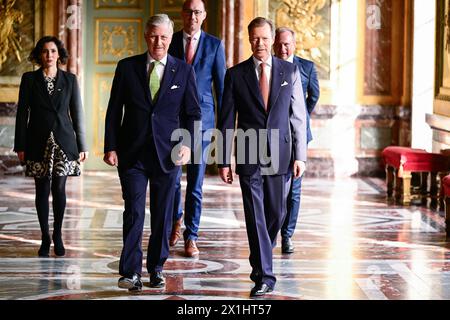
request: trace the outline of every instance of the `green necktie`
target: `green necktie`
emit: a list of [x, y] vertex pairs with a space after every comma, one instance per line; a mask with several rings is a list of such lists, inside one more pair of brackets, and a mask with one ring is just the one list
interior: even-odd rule
[[156, 71], [156, 66], [160, 64], [160, 63], [161, 62], [156, 60], [151, 63], [150, 70], [151, 68], [149, 83], [151, 96], [153, 102], [156, 101], [158, 93], [160, 86], [160, 80], [158, 75]]

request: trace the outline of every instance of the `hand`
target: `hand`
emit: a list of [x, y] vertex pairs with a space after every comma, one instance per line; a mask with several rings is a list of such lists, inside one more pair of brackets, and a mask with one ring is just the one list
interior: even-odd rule
[[187, 164], [189, 162], [191, 154], [191, 150], [189, 147], [185, 146], [181, 146], [180, 150], [178, 154], [179, 160], [178, 159], [175, 163], [175, 165], [180, 166]]
[[106, 153], [105, 154], [103, 160], [105, 163], [111, 166], [118, 166], [118, 157], [116, 151], [110, 151]]
[[229, 167], [222, 167], [224, 168], [219, 168], [219, 174], [223, 182], [227, 183], [228, 184], [232, 184], [233, 180], [233, 173], [231, 168]]
[[20, 163], [24, 163], [25, 161], [25, 153], [24, 151], [20, 151], [16, 153], [18, 154], [17, 155], [19, 159]]
[[79, 161], [82, 162], [86, 161], [88, 158], [88, 152], [80, 152], [79, 155]]
[[294, 178], [297, 179], [301, 177], [306, 170], [306, 163], [302, 161], [298, 160], [297, 160], [295, 161], [294, 162], [293, 170], [294, 172]]

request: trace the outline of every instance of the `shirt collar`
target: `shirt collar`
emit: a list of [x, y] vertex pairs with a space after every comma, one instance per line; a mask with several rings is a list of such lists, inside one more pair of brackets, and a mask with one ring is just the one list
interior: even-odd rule
[[294, 63], [294, 54], [291, 55], [291, 57], [290, 55], [286, 61], [291, 62], [289, 63]]
[[[201, 29], [191, 37], [196, 41], [198, 41], [201, 35], [202, 31]], [[183, 39], [187, 41], [187, 38], [191, 36], [189, 35], [183, 30]]]
[[[259, 67], [259, 66], [262, 62], [263, 61], [259, 60], [253, 56], [253, 61], [255, 65], [255, 68]], [[272, 55], [269, 55], [268, 59], [264, 62], [270, 67], [272, 67]]]
[[[149, 65], [153, 62], [156, 61], [149, 53], [148, 51], [147, 54], [147, 62]], [[166, 53], [166, 56], [162, 59], [158, 61], [164, 66], [167, 64], [168, 55]]]

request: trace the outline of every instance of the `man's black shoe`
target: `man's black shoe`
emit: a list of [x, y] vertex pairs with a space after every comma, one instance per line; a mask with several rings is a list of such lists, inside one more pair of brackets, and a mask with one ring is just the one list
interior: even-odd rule
[[284, 253], [289, 254], [294, 252], [294, 246], [292, 242], [291, 238], [282, 238], [282, 253]]
[[118, 287], [120, 288], [127, 289], [130, 291], [134, 292], [141, 291], [143, 286], [140, 275], [135, 273], [132, 277], [121, 277], [118, 282]]
[[165, 280], [162, 274], [162, 272], [151, 272], [150, 275], [150, 287], [155, 288], [161, 288], [165, 286]]
[[270, 286], [265, 283], [261, 283], [261, 284], [254, 285], [256, 286], [251, 290], [250, 295], [250, 297], [258, 297], [263, 296], [267, 293], [272, 292], [273, 290]]

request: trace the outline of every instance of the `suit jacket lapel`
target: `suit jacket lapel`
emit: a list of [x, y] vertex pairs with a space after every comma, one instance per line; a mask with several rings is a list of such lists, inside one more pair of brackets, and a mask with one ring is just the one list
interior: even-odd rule
[[147, 68], [147, 53], [144, 53], [140, 58], [138, 63], [136, 64], [135, 65], [135, 71], [138, 76], [139, 81], [142, 85], [145, 93], [146, 98], [150, 105], [152, 104], [150, 97], [149, 78], [148, 79]]
[[249, 88], [249, 92], [251, 93], [258, 102], [258, 106], [265, 112], [264, 104], [260, 89], [259, 88], [259, 84], [256, 75], [255, 67], [254, 64], [252, 56], [246, 63], [245, 79]]
[[62, 96], [65, 92], [67, 83], [66, 82], [62, 71], [58, 69], [57, 73], [57, 77], [53, 94], [50, 96], [52, 101], [54, 109], [59, 109], [60, 105], [60, 101]]
[[176, 72], [176, 64], [175, 59], [168, 55], [167, 58], [167, 64], [164, 69], [164, 72], [159, 91], [158, 96], [158, 100], [162, 98], [165, 94], [169, 87], [172, 82], [174, 76]]
[[199, 61], [199, 60], [202, 55], [202, 53], [204, 49], [204, 41], [205, 35], [204, 37], [204, 32], [202, 31], [200, 36], [199, 41], [196, 52], [194, 57], [193, 66], [196, 66]]
[[42, 68], [40, 68], [34, 72], [34, 76], [35, 84], [37, 91], [41, 96], [41, 97], [46, 103], [44, 104], [50, 108], [54, 108], [52, 102], [48, 93], [47, 86], [45, 82], [43, 73]]
[[183, 42], [183, 31], [179, 31], [174, 34], [172, 42], [173, 42], [173, 50], [172, 55], [179, 58], [181, 60], [186, 61], [186, 58], [184, 53]]
[[274, 106], [279, 94], [281, 89], [282, 79], [284, 79], [284, 73], [282, 67], [277, 59], [273, 58], [272, 63], [271, 84], [271, 86], [269, 98], [269, 112], [270, 112], [273, 106]]

